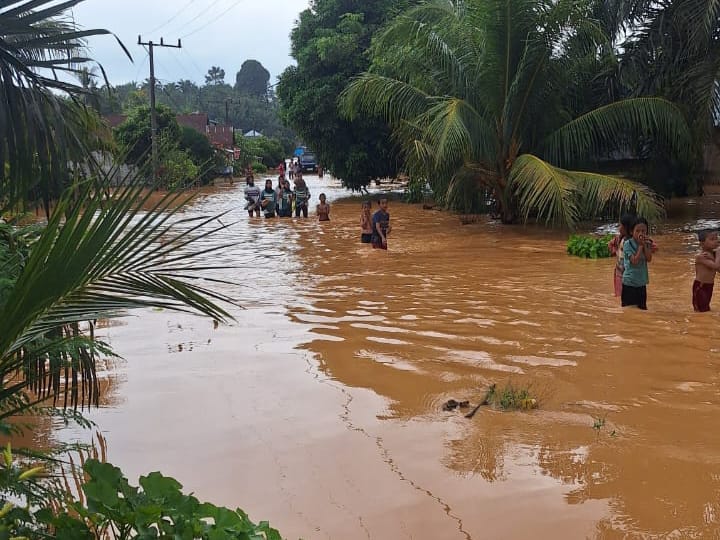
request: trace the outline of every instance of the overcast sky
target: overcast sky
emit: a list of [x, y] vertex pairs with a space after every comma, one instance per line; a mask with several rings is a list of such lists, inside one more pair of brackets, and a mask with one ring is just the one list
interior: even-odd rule
[[142, 35], [143, 41], [165, 39], [165, 43], [177, 43], [177, 38], [182, 38], [183, 49], [156, 49], [155, 58], [156, 75], [162, 82], [189, 79], [204, 84], [204, 76], [212, 65], [220, 66], [226, 73], [226, 82], [234, 84], [235, 75], [245, 59], [259, 60], [271, 72], [271, 83], [291, 63], [289, 34], [300, 12], [308, 7], [308, 0], [86, 0], [73, 9], [76, 23], [86, 28], [104, 28], [117, 34], [132, 54], [134, 63], [130, 62], [112, 37], [93, 38], [90, 42], [92, 57], [102, 63], [112, 84], [144, 80], [150, 75], [146, 51], [137, 44], [138, 34]]

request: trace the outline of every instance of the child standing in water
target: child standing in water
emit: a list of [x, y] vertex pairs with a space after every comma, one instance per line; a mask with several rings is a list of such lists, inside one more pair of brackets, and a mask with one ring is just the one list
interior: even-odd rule
[[323, 192], [319, 196], [319, 204], [316, 205], [316, 211], [319, 221], [329, 221], [330, 205], [326, 203], [326, 196]]
[[374, 249], [382, 249], [387, 250], [387, 236], [391, 231], [390, 216], [387, 210], [388, 208], [388, 201], [386, 197], [379, 200], [379, 209], [373, 214], [372, 221], [373, 232], [372, 239], [372, 245]]
[[648, 268], [647, 264], [652, 261], [653, 252], [651, 240], [647, 237], [648, 223], [644, 218], [638, 218], [632, 226], [632, 236], [623, 242], [624, 266], [622, 283], [621, 302], [622, 307], [635, 306], [642, 310], [647, 310], [647, 291], [646, 287], [649, 282]]
[[718, 236], [718, 232], [706, 230], [698, 232], [698, 238], [701, 248], [701, 252], [696, 256], [695, 263], [696, 276], [692, 288], [692, 300], [694, 311], [699, 312], [705, 312], [710, 311], [710, 303], [712, 296], [716, 272], [720, 269], [720, 254]]
[[624, 270], [624, 261], [623, 244], [626, 239], [631, 237], [631, 232], [635, 220], [635, 216], [631, 214], [624, 214], [620, 220], [618, 234], [607, 244], [611, 255], [616, 258], [616, 262], [614, 272], [614, 293], [616, 297], [620, 297], [622, 293], [622, 281]]
[[371, 205], [370, 201], [364, 201], [362, 205], [360, 221], [361, 233], [361, 243], [371, 243], [372, 239], [372, 235], [373, 229], [371, 211]]

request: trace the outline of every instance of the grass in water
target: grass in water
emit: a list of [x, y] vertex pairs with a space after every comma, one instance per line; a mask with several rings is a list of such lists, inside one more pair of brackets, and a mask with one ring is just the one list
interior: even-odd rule
[[508, 382], [504, 387], [491, 386], [486, 399], [488, 404], [498, 409], [507, 411], [514, 410], [530, 410], [538, 407], [538, 400], [533, 394], [530, 386], [515, 386], [512, 382]]

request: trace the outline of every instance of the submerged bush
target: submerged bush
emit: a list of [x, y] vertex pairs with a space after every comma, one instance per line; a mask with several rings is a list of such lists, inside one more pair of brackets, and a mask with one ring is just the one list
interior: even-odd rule
[[600, 258], [606, 258], [612, 256], [607, 245], [613, 237], [612, 233], [604, 236], [593, 236], [571, 235], [567, 244], [567, 253], [578, 257], [595, 259]]

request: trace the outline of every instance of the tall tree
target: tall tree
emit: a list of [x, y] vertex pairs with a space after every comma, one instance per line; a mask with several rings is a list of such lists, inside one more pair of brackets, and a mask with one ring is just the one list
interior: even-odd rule
[[277, 91], [281, 106], [281, 112], [288, 123], [316, 153], [321, 163], [343, 181], [347, 187], [358, 188], [367, 184], [373, 179], [397, 175], [399, 165], [390, 136], [390, 132], [384, 122], [361, 116], [348, 120], [339, 113], [337, 98], [350, 79], [358, 75], [369, 67], [368, 51], [373, 35], [405, 1], [401, 0], [373, 0], [365, 2], [349, 2], [342, 0], [313, 0], [310, 9], [301, 12], [297, 27], [292, 31], [292, 54], [298, 65], [287, 68], [280, 78]]
[[236, 76], [236, 80], [235, 89], [238, 93], [252, 96], [263, 97], [267, 96], [270, 74], [268, 70], [258, 61], [250, 59], [245, 61], [242, 65]]
[[590, 4], [529, 0], [431, 0], [400, 15], [375, 43], [375, 69], [354, 80], [343, 100], [352, 117], [369, 114], [383, 116], [392, 126], [412, 173], [430, 182], [436, 193], [450, 205], [462, 207], [486, 193], [493, 198], [504, 222], [533, 219], [572, 227], [579, 220], [635, 205], [640, 213], [655, 218], [663, 209], [648, 187], [625, 179], [587, 172], [567, 170], [568, 166], [584, 165], [614, 149], [626, 150], [630, 142], [643, 139], [683, 153], [689, 143], [688, 127], [679, 109], [662, 98], [626, 99], [577, 115], [572, 90], [576, 84], [574, 77], [587, 58], [569, 46], [572, 36], [585, 35], [588, 50], [597, 50], [606, 42], [591, 17]]
[[217, 66], [212, 66], [205, 77], [205, 81], [207, 85], [219, 85], [224, 84], [225, 76], [225, 71], [221, 68]]
[[[143, 106], [135, 109], [121, 125], [116, 128], [115, 137], [128, 163], [138, 163], [149, 152], [151, 141], [151, 119], [149, 106]], [[157, 108], [158, 130], [158, 137], [167, 145], [177, 144], [181, 136], [181, 129], [172, 110], [159, 104]]]

